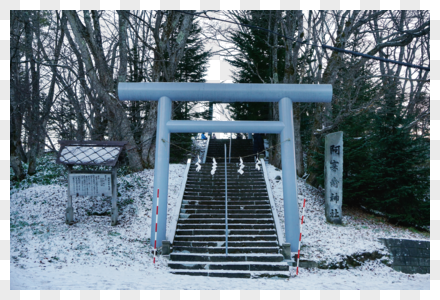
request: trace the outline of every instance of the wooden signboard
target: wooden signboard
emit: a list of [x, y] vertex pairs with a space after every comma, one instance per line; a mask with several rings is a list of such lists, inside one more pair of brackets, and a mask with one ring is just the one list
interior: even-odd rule
[[76, 173], [74, 174], [69, 174], [69, 181], [70, 195], [75, 196], [112, 196], [112, 183], [111, 174], [86, 174]]

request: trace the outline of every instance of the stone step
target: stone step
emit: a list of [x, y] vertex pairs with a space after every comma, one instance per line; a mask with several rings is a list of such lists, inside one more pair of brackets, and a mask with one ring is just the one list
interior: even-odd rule
[[[221, 229], [225, 230], [225, 224], [201, 224], [195, 223], [179, 224], [178, 222], [177, 228], [180, 229]], [[228, 224], [228, 228], [229, 230], [234, 229], [273, 229], [275, 228], [273, 224]]]
[[228, 254], [227, 256], [224, 254], [211, 254], [211, 255], [192, 253], [170, 253], [170, 261], [180, 261], [203, 262], [241, 262], [245, 261], [250, 262], [282, 262], [284, 259], [281, 254]]
[[201, 276], [217, 277], [234, 278], [290, 278], [290, 272], [286, 271], [257, 271], [253, 272], [239, 271], [217, 270], [201, 271], [203, 270], [170, 270], [171, 273], [178, 275]]
[[[228, 242], [252, 241], [277, 241], [277, 236], [275, 235], [262, 235], [250, 236], [246, 235], [242, 236], [243, 235], [235, 235], [231, 236], [228, 236]], [[226, 239], [224, 234], [220, 235], [200, 236], [189, 235], [187, 236], [180, 235], [176, 235], [174, 241], [214, 241], [218, 242], [227, 240]]]
[[[224, 189], [225, 187], [225, 180], [213, 180], [210, 178], [204, 179], [200, 178], [197, 180], [191, 180], [187, 181], [187, 186], [191, 187], [195, 186], [199, 186], [201, 185], [205, 187], [203, 188], [209, 189], [209, 190], [213, 188], [216, 189], [221, 188], [219, 189]], [[229, 186], [227, 187], [235, 188], [239, 187], [244, 188], [248, 188], [252, 186], [260, 186], [265, 184], [265, 182], [262, 178], [261, 180], [257, 179], [259, 180], [250, 180], [234, 181], [228, 180], [227, 185]]]
[[[258, 176], [262, 176], [263, 175], [261, 167], [260, 166], [260, 170], [256, 170], [255, 165], [252, 167], [246, 167], [243, 169], [243, 174], [238, 173], [239, 167], [240, 166], [235, 166], [228, 169], [228, 177], [238, 175], [243, 176], [241, 177], [248, 175]], [[203, 166], [202, 166], [199, 172], [192, 170], [188, 173], [188, 175], [195, 176], [202, 176], [200, 177], [212, 176], [211, 173], [212, 169], [212, 165], [205, 165]], [[215, 172], [215, 176], [219, 174], [224, 177], [225, 172], [224, 171], [224, 167], [219, 167], [218, 164]]]
[[[173, 246], [173, 253], [183, 252], [186, 253], [193, 253], [222, 254], [226, 252], [226, 247], [202, 247], [198, 248], [194, 247], [176, 246]], [[228, 247], [228, 254], [231, 253], [272, 253], [274, 254], [279, 253], [279, 247]]]
[[[214, 175], [208, 174], [204, 175], [200, 175], [188, 176], [188, 183], [191, 185], [202, 185], [215, 186], [222, 182], [224, 187], [225, 178], [224, 174], [218, 174], [217, 171]], [[246, 178], [245, 173], [239, 178], [232, 178], [229, 175], [227, 179], [228, 181], [228, 186], [234, 187], [245, 183], [250, 186], [253, 185], [265, 185], [264, 176], [255, 176], [251, 179]], [[239, 175], [238, 173], [233, 175]]]
[[[238, 172], [239, 168], [238, 166], [230, 169], [228, 169], [228, 177], [238, 175], [242, 177], [247, 175], [252, 176], [262, 176], [262, 170], [256, 170], [255, 167], [251, 168], [247, 168], [242, 169], [243, 171], [243, 175]], [[211, 176], [212, 165], [210, 166], [206, 166], [206, 167], [202, 166], [201, 170], [198, 172], [194, 170], [189, 172], [188, 176]], [[225, 172], [224, 173], [224, 168], [219, 168], [218, 165], [215, 174], [216, 175], [220, 174], [220, 175], [224, 176]]]
[[[242, 193], [244, 194], [236, 193], [230, 193], [228, 190], [228, 202], [233, 201], [237, 199], [250, 199], [248, 200], [265, 199], [265, 201], [268, 197], [267, 193], [257, 192], [250, 194], [252, 193]], [[201, 198], [199, 197], [203, 197], [208, 200], [215, 200], [224, 201], [226, 193], [220, 193], [210, 194], [201, 192], [199, 196], [197, 193], [186, 193], [184, 194], [184, 198], [185, 200], [191, 198], [193, 198], [190, 200], [195, 200]]]
[[[228, 188], [228, 196], [235, 197], [250, 197], [263, 196], [267, 196], [267, 192], [265, 191], [258, 191], [246, 192], [230, 191]], [[184, 196], [199, 196], [197, 197], [204, 196], [204, 197], [211, 196], [224, 196], [225, 194], [225, 190], [221, 191], [211, 192], [204, 191], [202, 190], [197, 192], [195, 191], [186, 191], [184, 192]]]
[[[201, 184], [213, 184], [218, 186], [219, 185], [225, 186], [225, 179], [224, 175], [215, 174], [214, 176], [209, 175], [209, 177], [191, 176], [188, 177], [188, 184], [192, 185]], [[227, 182], [229, 187], [229, 184], [234, 185], [247, 185], [260, 184], [264, 184], [265, 182], [263, 177], [258, 177], [252, 178], [248, 177], [238, 178], [234, 178], [228, 177]]]
[[[218, 208], [222, 207], [225, 208], [225, 199], [220, 198], [218, 199], [195, 200], [183, 199], [185, 202], [181, 204], [183, 205], [201, 205], [208, 206], [214, 208]], [[228, 207], [230, 206], [247, 207], [245, 206], [259, 205], [261, 208], [261, 205], [270, 205], [270, 201], [268, 200], [258, 200], [254, 201], [246, 200], [236, 200], [228, 199]]]
[[[225, 181], [219, 182], [214, 180], [214, 181], [210, 179], [206, 179], [206, 180], [187, 182], [188, 191], [198, 191], [202, 190], [211, 192], [224, 191], [225, 189]], [[264, 181], [260, 180], [255, 180], [247, 182], [243, 181], [237, 182], [231, 182], [228, 177], [227, 186], [228, 190], [252, 191], [259, 190], [257, 191], [263, 190], [267, 191], [265, 188]]]
[[[273, 218], [260, 219], [248, 218], [244, 218], [236, 219], [228, 218], [228, 224], [274, 224]], [[225, 222], [225, 218], [201, 218], [197, 219], [193, 218], [189, 218], [187, 219], [180, 219], [179, 218], [178, 223], [183, 224], [193, 223], [208, 224], [224, 224]]]
[[[261, 201], [270, 200], [268, 199], [269, 197], [267, 196], [258, 196], [253, 197], [249, 196], [231, 196], [230, 198], [228, 194], [228, 201], [232, 202], [251, 201]], [[217, 197], [219, 199], [214, 199], [215, 197], [213, 196], [201, 196], [187, 195], [189, 196], [184, 195], [182, 200], [191, 200], [220, 201], [224, 201], [224, 195], [222, 200], [222, 197]]]
[[[202, 218], [207, 219], [213, 218], [213, 219], [217, 218], [221, 218], [225, 216], [225, 214], [213, 214], [215, 213], [207, 214], [184, 214], [180, 213], [179, 218], [186, 219], [198, 219]], [[249, 218], [251, 217], [257, 219], [268, 219], [272, 217], [272, 215], [270, 214], [232, 214], [228, 213], [228, 218], [234, 219]]]
[[[199, 247], [225, 247], [226, 242], [224, 241], [174, 241], [173, 247], [176, 246]], [[241, 241], [233, 242], [228, 240], [228, 247], [278, 247], [278, 243], [275, 241]]]
[[[255, 165], [252, 169], [247, 167], [243, 169], [243, 174], [238, 173], [239, 167], [234, 166], [234, 167], [229, 168], [227, 173], [229, 177], [238, 175], [242, 177], [247, 176], [261, 176], [263, 175], [261, 167], [260, 166], [260, 170], [255, 169]], [[212, 165], [207, 165], [209, 166], [202, 166], [202, 167], [199, 172], [195, 171], [195, 170], [188, 173], [188, 176], [211, 176]], [[218, 164], [216, 169], [215, 174], [221, 174], [223, 177], [225, 173], [224, 167], [219, 167]]]
[[[206, 192], [206, 189], [188, 189], [183, 193], [186, 195], [192, 195], [200, 197], [201, 196], [209, 196], [222, 194], [224, 197], [225, 191], [225, 187], [223, 186], [222, 188], [210, 189], [210, 192]], [[235, 188], [237, 189], [230, 189], [228, 186], [228, 195], [240, 196], [241, 195], [249, 196], [255, 194], [260, 194], [267, 195], [267, 191], [264, 189], [259, 188], [251, 189], [241, 189]]]
[[[276, 234], [276, 230], [274, 229], [229, 229], [228, 227], [228, 236], [239, 235], [271, 235]], [[225, 230], [215, 229], [177, 229], [176, 232], [176, 236], [179, 235], [223, 235], [225, 234]]]
[[[207, 161], [206, 163], [200, 163], [201, 168], [198, 172], [196, 171], [197, 167], [196, 163], [195, 162], [191, 164], [190, 169], [189, 171], [192, 172], [196, 173], [200, 173], [212, 168], [213, 164], [213, 163], [212, 159], [211, 161]], [[261, 173], [261, 169], [259, 170], [255, 168], [256, 163], [254, 162], [244, 162], [243, 165], [244, 165], [243, 169], [244, 171], [249, 170], [249, 171]], [[241, 164], [238, 162], [231, 163], [227, 163], [226, 165], [228, 172], [232, 172], [240, 167]], [[224, 163], [219, 163], [217, 160], [217, 170], [220, 171], [224, 172]]]
[[[237, 209], [249, 210], [256, 209], [269, 209], [270, 211], [271, 207], [270, 204], [258, 205], [231, 205], [228, 201], [228, 209], [232, 209], [230, 210]], [[182, 204], [181, 208], [184, 209], [224, 209], [225, 207], [224, 201], [222, 204], [213, 205], [215, 204], [207, 205], [196, 205]]]
[[[181, 208], [181, 209], [180, 213], [189, 214], [200, 214], [204, 213], [208, 214], [214, 212], [218, 214], [225, 213], [225, 208], [223, 207], [222, 209], [218, 208], [214, 209], [213, 208], [209, 209], [191, 209]], [[228, 214], [233, 213], [249, 213], [262, 214], [262, 213], [266, 214], [270, 214], [272, 210], [268, 209], [262, 209], [258, 210], [252, 209], [231, 209], [228, 204]]]
[[[262, 192], [267, 193], [267, 191], [265, 187], [261, 186], [247, 186], [239, 185], [231, 187], [230, 187], [228, 183], [228, 193], [230, 192], [234, 193], [241, 192], [245, 192], [249, 193]], [[185, 192], [199, 192], [208, 190], [214, 193], [223, 192], [225, 191], [225, 185], [221, 186], [215, 185], [216, 186], [208, 185], [204, 186], [192, 185], [187, 185]]]
[[[215, 205], [220, 206], [225, 206], [225, 199], [224, 197], [220, 197], [213, 199], [191, 199], [195, 197], [188, 197], [185, 199], [183, 199], [182, 204], [189, 205], [206, 205], [214, 207]], [[237, 206], [260, 205], [270, 205], [270, 203], [269, 199], [258, 199], [254, 200], [246, 199], [236, 199], [232, 198], [232, 199], [228, 197], [228, 206], [233, 205]]]
[[[223, 199], [215, 200], [209, 199], [199, 200], [183, 199], [181, 204], [190, 205], [225, 205], [225, 200]], [[270, 205], [270, 201], [268, 199], [256, 200], [235, 200], [228, 199], [228, 205]]]
[[184, 261], [169, 261], [168, 265], [171, 269], [200, 270], [228, 270], [251, 271], [289, 271], [289, 265], [285, 263], [263, 262], [246, 263], [232, 262], [215, 263], [211, 262], [193, 262], [189, 263]]
[[[195, 174], [194, 175], [188, 174], [188, 182], [191, 184], [201, 184], [199, 183], [206, 184], [218, 184], [222, 182], [224, 185], [225, 179], [225, 175], [220, 173], [215, 172], [212, 176], [211, 173], [205, 175]], [[255, 174], [257, 175], [251, 175], [247, 176], [244, 172], [242, 176], [238, 172], [235, 174], [230, 174], [227, 178], [228, 184], [234, 185], [238, 185], [242, 183], [250, 183], [249, 185], [256, 183], [261, 184], [265, 182], [263, 175]]]
[[[192, 189], [199, 187], [208, 190], [214, 189], [215, 190], [224, 190], [225, 186], [225, 182], [223, 177], [223, 180], [211, 180], [210, 178], [204, 179], [194, 180], [187, 181], [187, 186]], [[247, 189], [264, 188], [265, 182], [263, 179], [261, 180], [236, 181], [232, 181], [228, 179], [227, 183], [227, 187], [233, 189]]]
[[[265, 191], [266, 193], [266, 186], [261, 184], [262, 185], [251, 185], [247, 186], [239, 185], [230, 186], [228, 183], [228, 191], [239, 192], [243, 191], [244, 192]], [[203, 186], [201, 185], [187, 185], [186, 189], [184, 190], [189, 192], [192, 191], [199, 191], [208, 189], [214, 192], [220, 191], [224, 191], [225, 187], [223, 186], [219, 186], [211, 184], [207, 184]]]

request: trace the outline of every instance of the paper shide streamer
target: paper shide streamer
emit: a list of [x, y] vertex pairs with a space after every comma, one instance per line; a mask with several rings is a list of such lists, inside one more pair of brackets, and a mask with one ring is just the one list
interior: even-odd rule
[[240, 161], [238, 173], [240, 173], [241, 176], [244, 172], [243, 169], [245, 166], [243, 163], [242, 159], [240, 156]]
[[255, 167], [257, 170], [261, 170], [260, 169], [261, 162], [258, 157], [256, 160], [256, 164]]
[[198, 155], [198, 159], [195, 165], [197, 166], [196, 169], [197, 172], [199, 172], [201, 168], [200, 162], [201, 162], [200, 158]]
[[214, 175], [216, 171], [217, 165], [215, 158], [213, 158], [212, 168], [211, 173], [211, 175]]

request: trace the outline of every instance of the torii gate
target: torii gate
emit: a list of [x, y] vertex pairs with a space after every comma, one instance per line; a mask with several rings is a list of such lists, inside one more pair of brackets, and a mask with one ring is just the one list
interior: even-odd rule
[[[286, 141], [281, 144], [281, 153], [286, 242], [290, 243], [292, 252], [298, 251], [299, 231], [299, 214], [297, 194], [293, 118], [292, 102], [330, 102], [332, 98], [332, 85], [292, 84], [229, 84], [207, 83], [119, 83], [119, 100], [146, 101], [159, 101], [158, 106], [154, 178], [153, 207], [155, 213], [157, 202], [156, 191], [160, 188], [160, 207], [157, 234], [158, 247], [162, 245], [162, 241], [166, 239], [167, 208], [168, 192], [168, 184], [170, 145], [170, 133], [213, 132], [247, 132], [280, 134], [281, 141]], [[209, 101], [230, 103], [231, 102], [279, 102], [279, 121], [187, 121], [171, 120], [171, 113], [172, 101]], [[151, 238], [155, 235], [156, 214], [152, 213]], [[153, 238], [149, 243], [154, 244]]]

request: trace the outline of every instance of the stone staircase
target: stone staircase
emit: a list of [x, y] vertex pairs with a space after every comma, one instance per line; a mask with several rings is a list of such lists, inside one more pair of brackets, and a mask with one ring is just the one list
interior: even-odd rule
[[[262, 170], [255, 170], [255, 163], [245, 163], [244, 174], [240, 175], [237, 171], [238, 163], [227, 163], [228, 203], [228, 255], [226, 255], [225, 222], [225, 164], [219, 159], [215, 176], [210, 175], [212, 163], [203, 164], [200, 171], [196, 173], [194, 163], [190, 168], [170, 258], [168, 265], [174, 274], [180, 274], [202, 276], [247, 278], [264, 277], [290, 277], [289, 266], [283, 259], [278, 242], [276, 230]], [[213, 153], [210, 142], [208, 156]]]
[[[254, 162], [254, 156], [247, 156], [253, 154], [253, 141], [249, 139], [231, 139], [231, 157], [238, 157], [242, 156], [244, 162]], [[218, 163], [220, 162], [224, 162], [224, 144], [226, 144], [227, 150], [227, 162], [229, 162], [229, 147], [230, 139], [211, 139], [209, 145], [207, 156], [210, 157], [215, 157]], [[239, 162], [239, 158], [232, 158], [231, 163], [235, 162]], [[208, 157], [206, 163], [211, 163], [212, 159]], [[221, 161], [216, 158], [221, 157]]]

